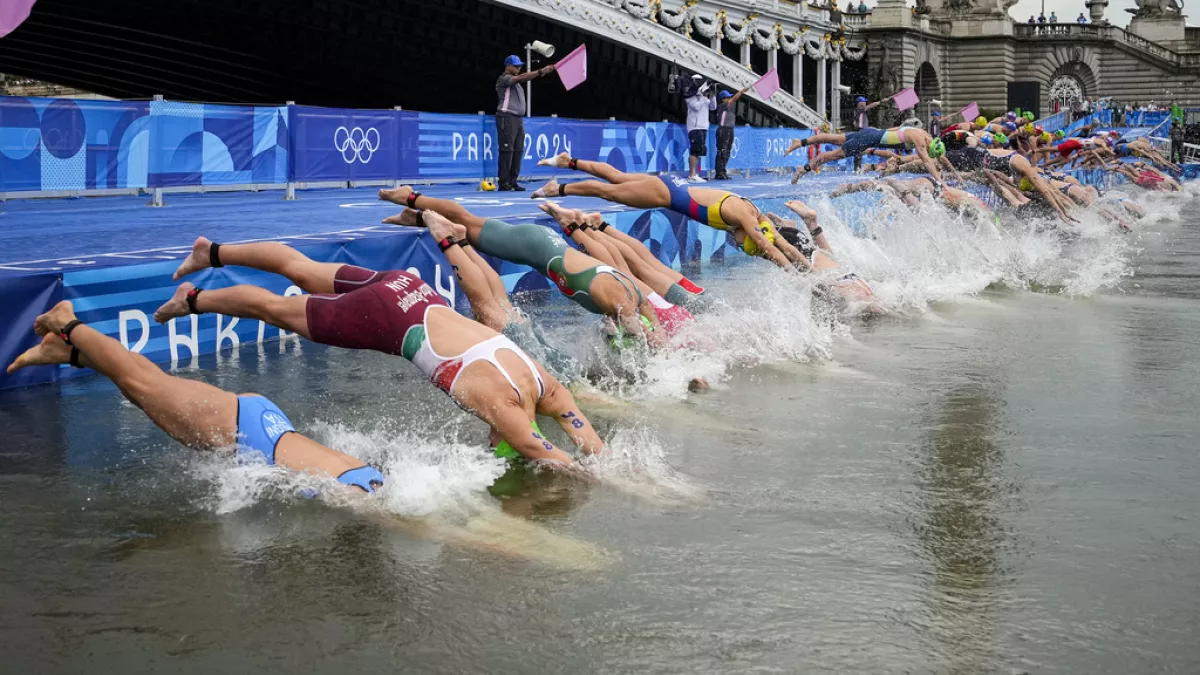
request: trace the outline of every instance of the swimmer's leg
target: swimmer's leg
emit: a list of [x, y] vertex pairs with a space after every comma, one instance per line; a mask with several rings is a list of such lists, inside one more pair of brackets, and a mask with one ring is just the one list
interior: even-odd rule
[[[195, 313], [213, 313], [259, 320], [276, 327], [297, 333], [311, 340], [307, 319], [307, 307], [310, 297], [305, 295], [281, 296], [256, 286], [240, 285], [227, 288], [209, 290], [197, 289], [190, 282], [184, 282], [176, 291], [173, 298], [156, 310], [154, 317], [157, 322], [164, 323], [171, 319]], [[190, 304], [188, 297], [195, 291]]]
[[[204, 383], [170, 376], [143, 356], [129, 351], [120, 342], [80, 323], [71, 331], [69, 339], [80, 352], [79, 365], [95, 370], [110, 379], [130, 402], [142, 409], [153, 422], [174, 439], [189, 447], [207, 449], [232, 446], [237, 441], [237, 396]], [[56, 333], [75, 319], [71, 303], [63, 300], [38, 321]], [[47, 333], [49, 342], [40, 346], [44, 351], [52, 349], [69, 357], [70, 347], [55, 335]]]
[[[443, 249], [443, 254], [452, 266], [462, 288], [468, 299], [476, 320], [498, 332], [502, 332], [509, 320], [508, 311], [496, 301], [493, 289], [484, 273], [462, 247], [455, 242]], [[435, 241], [442, 242], [454, 236], [454, 225], [446, 218], [435, 212], [425, 215], [424, 221]]]
[[[203, 382], [171, 376], [143, 356], [129, 351], [120, 342], [80, 323], [71, 330], [69, 338], [78, 352], [77, 365], [95, 370], [112, 381], [129, 401], [144, 411], [153, 423], [182, 445], [201, 450], [233, 447], [238, 441], [239, 398], [235, 395]], [[361, 460], [312, 442], [284, 447], [288, 443], [280, 442], [275, 463], [290, 469], [337, 477], [366, 466]], [[56, 333], [46, 333], [42, 344], [21, 357], [33, 355], [38, 362], [23, 365], [40, 365], [69, 362], [71, 347], [55, 334], [75, 318], [71, 302], [63, 301], [39, 320]], [[19, 358], [16, 367], [23, 366]]]
[[[605, 162], [576, 159], [571, 158], [569, 154], [564, 152], [553, 158], [539, 161], [538, 165], [548, 165], [563, 169], [572, 169], [587, 173], [591, 175], [614, 184], [647, 180], [658, 180], [655, 176], [647, 174], [639, 174], [622, 172], [611, 165]], [[572, 161], [575, 165], [571, 166]]]
[[[308, 293], [334, 293], [334, 282], [337, 271], [345, 265], [341, 263], [323, 263], [312, 260], [295, 249], [280, 243], [261, 243], [216, 245], [201, 236], [194, 244], [192, 252], [176, 271], [173, 278], [177, 279], [210, 266], [215, 262], [223, 266], [242, 266], [278, 274], [285, 277]], [[214, 245], [219, 249], [216, 256], [212, 253]]]
[[543, 196], [549, 198], [568, 196], [596, 197], [635, 208], [665, 208], [670, 206], [670, 194], [666, 185], [658, 177], [651, 180], [641, 180], [615, 184], [592, 180], [588, 180], [562, 185], [553, 179], [536, 192], [535, 196]]
[[[460, 225], [466, 227], [471, 241], [474, 242], [486, 219], [474, 215], [456, 201], [426, 196], [414, 191], [410, 186], [402, 186], [392, 189], [379, 190], [379, 199], [415, 209], [433, 211]], [[390, 218], [383, 222], [391, 222]], [[417, 195], [414, 199], [411, 195]]]

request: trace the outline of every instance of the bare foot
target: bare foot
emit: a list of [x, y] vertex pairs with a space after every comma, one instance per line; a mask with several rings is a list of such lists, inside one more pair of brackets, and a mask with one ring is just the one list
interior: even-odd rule
[[68, 363], [72, 348], [54, 334], [47, 333], [40, 344], [24, 352], [11, 364], [6, 369], [7, 374], [11, 374], [23, 368], [32, 366], [55, 365]]
[[[784, 203], [786, 207], [805, 219], [815, 219], [817, 213], [800, 200], [790, 200]], [[811, 225], [809, 229], [813, 229]]]
[[424, 226], [420, 220], [419, 215], [419, 211], [407, 208], [399, 214], [381, 220], [384, 224], [388, 224], [407, 227], [420, 227]]
[[536, 199], [541, 198], [559, 197], [559, 185], [555, 179], [551, 179], [542, 187], [532, 193], [530, 197]]
[[791, 180], [791, 184], [796, 184], [800, 178], [810, 170], [807, 165], [803, 165], [797, 168]]
[[541, 166], [550, 166], [568, 170], [571, 158], [568, 152], [564, 152], [553, 157], [539, 160], [538, 165]]
[[388, 189], [381, 189], [378, 194], [380, 200], [391, 202], [400, 205], [407, 205], [406, 201], [409, 195], [413, 193], [413, 188], [409, 186], [397, 186], [399, 187]]
[[210, 259], [211, 241], [204, 237], [198, 237], [193, 244], [193, 250], [186, 259], [182, 262], [173, 275], [173, 280], [177, 280], [199, 271], [210, 267]]
[[44, 336], [48, 334], [57, 335], [67, 324], [76, 319], [71, 301], [59, 301], [51, 310], [35, 318], [34, 330], [37, 335]]
[[795, 151], [804, 147], [805, 145], [804, 139], [794, 139], [791, 143], [786, 151], [785, 150], [784, 157]]
[[584, 215], [582, 221], [590, 227], [594, 229], [598, 228], [604, 221], [604, 215], [598, 212], [594, 212], [589, 214]]
[[155, 321], [159, 323], [166, 323], [169, 319], [190, 315], [191, 312], [187, 302], [187, 294], [194, 288], [194, 284], [187, 282], [183, 282], [177, 289], [172, 298], [157, 309], [154, 314]]
[[776, 227], [797, 228], [795, 221], [783, 218], [776, 214], [767, 212], [765, 215]]
[[555, 202], [546, 202], [539, 205], [539, 209], [553, 217], [560, 225], [565, 226], [573, 222], [573, 211], [565, 208]]
[[439, 214], [432, 212], [425, 212], [424, 217], [424, 221], [435, 241], [440, 241], [454, 235], [455, 234], [453, 224], [450, 220]]

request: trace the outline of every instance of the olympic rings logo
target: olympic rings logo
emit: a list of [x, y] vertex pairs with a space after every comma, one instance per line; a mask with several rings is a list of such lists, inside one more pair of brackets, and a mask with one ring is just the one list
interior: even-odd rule
[[344, 126], [340, 126], [335, 130], [334, 139], [334, 149], [341, 154], [345, 163], [351, 164], [357, 161], [367, 165], [380, 146], [380, 135], [376, 128], [370, 128], [365, 131], [359, 126], [349, 130]]

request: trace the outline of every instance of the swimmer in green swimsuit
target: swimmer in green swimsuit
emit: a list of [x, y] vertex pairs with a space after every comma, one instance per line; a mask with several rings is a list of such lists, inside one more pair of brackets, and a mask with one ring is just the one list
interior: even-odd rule
[[[459, 245], [445, 249], [443, 253], [452, 267], [477, 321], [509, 338], [548, 370], [575, 393], [584, 384], [581, 378], [582, 368], [574, 358], [551, 344], [539, 328], [511, 302], [500, 275], [474, 250], [467, 238], [465, 227], [445, 221]], [[428, 225], [423, 212], [408, 209], [394, 219], [389, 219], [392, 223], [404, 226], [424, 227]]]
[[[642, 337], [653, 346], [661, 345], [662, 337], [656, 333], [658, 320], [648, 298], [640, 290], [637, 282], [620, 271], [568, 246], [563, 239], [547, 228], [535, 223], [511, 224], [495, 219], [485, 219], [474, 215], [455, 201], [424, 196], [407, 186], [379, 191], [380, 199], [411, 208], [433, 211], [466, 228], [468, 240], [482, 253], [530, 267], [551, 279], [563, 294], [591, 312], [607, 316], [629, 334]], [[400, 224], [399, 215], [383, 221], [392, 224]], [[646, 330], [642, 317], [649, 323], [651, 330]]]
[[323, 445], [296, 432], [287, 418], [274, 404], [258, 394], [236, 395], [202, 382], [168, 375], [142, 355], [128, 350], [122, 344], [76, 319], [71, 301], [62, 301], [35, 320], [34, 330], [43, 337], [39, 344], [20, 355], [6, 370], [9, 374], [26, 367], [67, 365], [93, 369], [111, 380], [128, 400], [143, 411], [152, 422], [179, 443], [198, 450], [237, 449], [238, 453], [263, 458], [270, 464], [333, 479], [363, 492], [374, 493], [385, 481], [384, 475], [361, 460]]

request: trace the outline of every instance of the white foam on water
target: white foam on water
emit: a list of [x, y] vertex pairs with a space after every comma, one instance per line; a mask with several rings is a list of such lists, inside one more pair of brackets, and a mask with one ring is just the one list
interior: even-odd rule
[[604, 484], [622, 492], [657, 502], [696, 501], [705, 494], [705, 490], [691, 479], [675, 470], [667, 459], [667, 451], [650, 427], [645, 425], [636, 425], [615, 431], [609, 435], [606, 451], [602, 454], [582, 459], [582, 463]]
[[388, 478], [387, 484], [378, 493], [381, 508], [396, 515], [418, 517], [438, 513], [442, 515], [468, 515], [492, 506], [485, 490], [508, 468], [505, 461], [484, 450], [483, 445], [470, 445], [418, 435], [390, 421], [379, 421], [371, 429], [353, 429], [339, 423], [319, 422], [311, 427], [314, 437], [321, 442], [378, 467]]

